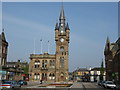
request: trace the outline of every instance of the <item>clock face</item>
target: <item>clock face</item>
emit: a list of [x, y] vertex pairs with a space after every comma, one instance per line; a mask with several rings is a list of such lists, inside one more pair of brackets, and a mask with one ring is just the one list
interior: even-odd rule
[[59, 40], [62, 42], [64, 42], [64, 39], [62, 38]]
[[60, 25], [63, 26], [63, 24]]
[[61, 30], [61, 33], [63, 33], [63, 30]]

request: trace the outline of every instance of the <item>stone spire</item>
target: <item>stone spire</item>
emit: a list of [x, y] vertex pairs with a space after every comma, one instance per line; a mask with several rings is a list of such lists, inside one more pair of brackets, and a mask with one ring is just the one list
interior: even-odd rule
[[67, 22], [66, 29], [66, 30], [70, 30], [69, 27], [68, 23]]
[[2, 31], [1, 37], [3, 41], [7, 41], [6, 40], [4, 32], [4, 28]]
[[63, 5], [62, 6], [60, 14], [59, 20], [65, 20], [65, 17]]
[[58, 30], [59, 28], [58, 23], [56, 23], [55, 30]]
[[63, 3], [62, 5], [60, 14], [59, 21], [59, 31], [62, 32], [60, 31], [65, 32], [65, 16], [64, 12]]
[[107, 36], [106, 44], [109, 43], [110, 43], [109, 37]]
[[110, 49], [110, 41], [108, 35], [107, 38], [105, 48], [104, 53], [107, 53]]

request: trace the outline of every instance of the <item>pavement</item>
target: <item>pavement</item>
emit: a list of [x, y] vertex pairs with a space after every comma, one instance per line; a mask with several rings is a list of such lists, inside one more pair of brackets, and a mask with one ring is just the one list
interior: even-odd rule
[[69, 88], [83, 88], [83, 86], [81, 82], [77, 82], [73, 83], [73, 85]]
[[[106, 90], [104, 88], [102, 88], [101, 87], [97, 85], [97, 83], [91, 83], [91, 82], [73, 82], [73, 85], [71, 85], [70, 87], [64, 87], [65, 89], [68, 89], [68, 90], [74, 90], [74, 89], [78, 89], [78, 90], [94, 90], [95, 88], [96, 90]], [[34, 88], [35, 89], [35, 88], [57, 88], [55, 86], [47, 86], [48, 84], [52, 84], [50, 82], [43, 82], [43, 84], [40, 84], [40, 82], [39, 81], [32, 81], [32, 82], [28, 82], [28, 85], [27, 86], [22, 86], [22, 88]], [[61, 90], [61, 88], [63, 89], [63, 87], [60, 88], [59, 90]], [[40, 87], [40, 86], [43, 86], [43, 87]], [[47, 86], [47, 87], [44, 87], [44, 86]], [[65, 83], [65, 82], [64, 82]], [[58, 88], [58, 87], [57, 87]], [[43, 89], [42, 90], [43, 90]]]
[[99, 88], [99, 85], [98, 87], [97, 83], [84, 82], [85, 83], [81, 83], [83, 84], [85, 88]]

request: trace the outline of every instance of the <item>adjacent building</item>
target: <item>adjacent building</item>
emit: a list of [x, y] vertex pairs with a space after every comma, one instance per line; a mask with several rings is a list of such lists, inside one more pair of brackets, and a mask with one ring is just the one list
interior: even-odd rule
[[29, 64], [26, 62], [22, 62], [19, 60], [16, 62], [7, 62], [6, 64], [6, 68], [7, 72], [6, 77], [7, 80], [18, 80], [16, 81], [21, 80], [25, 80], [23, 74], [24, 76], [24, 68]]
[[120, 38], [114, 43], [110, 43], [110, 41], [108, 37], [106, 43], [106, 44], [104, 52], [105, 58], [106, 72], [106, 80], [111, 80], [117, 82], [115, 83], [120, 83], [120, 68], [119, 70], [120, 66]]
[[2, 66], [6, 65], [7, 60], [7, 56], [8, 42], [6, 40], [5, 36], [4, 31], [0, 34], [0, 66]]
[[4, 28], [2, 32], [0, 35], [0, 79], [6, 79], [6, 71], [5, 67], [7, 60], [7, 54], [8, 46], [8, 42], [6, 40], [4, 32]]
[[77, 81], [89, 81], [89, 70], [86, 68], [79, 68], [74, 71], [73, 72], [73, 77], [74, 79], [72, 80]]
[[51, 81], [56, 82], [67, 81], [68, 79], [68, 62], [69, 48], [68, 50], [69, 44], [69, 36], [70, 30], [68, 24], [65, 20], [66, 20], [64, 12], [64, 10], [63, 5], [60, 13], [59, 22], [60, 23], [56, 23], [55, 30], [55, 36], [56, 46], [56, 50], [55, 54], [50, 54], [47, 52], [46, 52], [43, 54], [32, 54], [30, 55], [29, 72], [29, 79], [32, 80], [38, 80]]
[[[94, 67], [96, 68], [92, 68], [90, 71], [90, 75], [89, 73], [90, 77], [90, 81], [93, 82], [97, 82], [101, 80], [101, 67]], [[104, 70], [102, 77], [103, 80], [106, 80], [105, 75], [106, 77], [106, 72]]]

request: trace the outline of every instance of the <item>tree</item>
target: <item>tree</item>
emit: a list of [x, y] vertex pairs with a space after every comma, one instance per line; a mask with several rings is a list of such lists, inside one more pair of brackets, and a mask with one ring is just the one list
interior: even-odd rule
[[27, 64], [24, 68], [23, 66], [24, 74], [28, 74], [29, 72], [28, 73], [29, 69], [29, 64]]
[[103, 80], [104, 70], [105, 72], [104, 66], [103, 59], [102, 59], [100, 71], [100, 80]]

